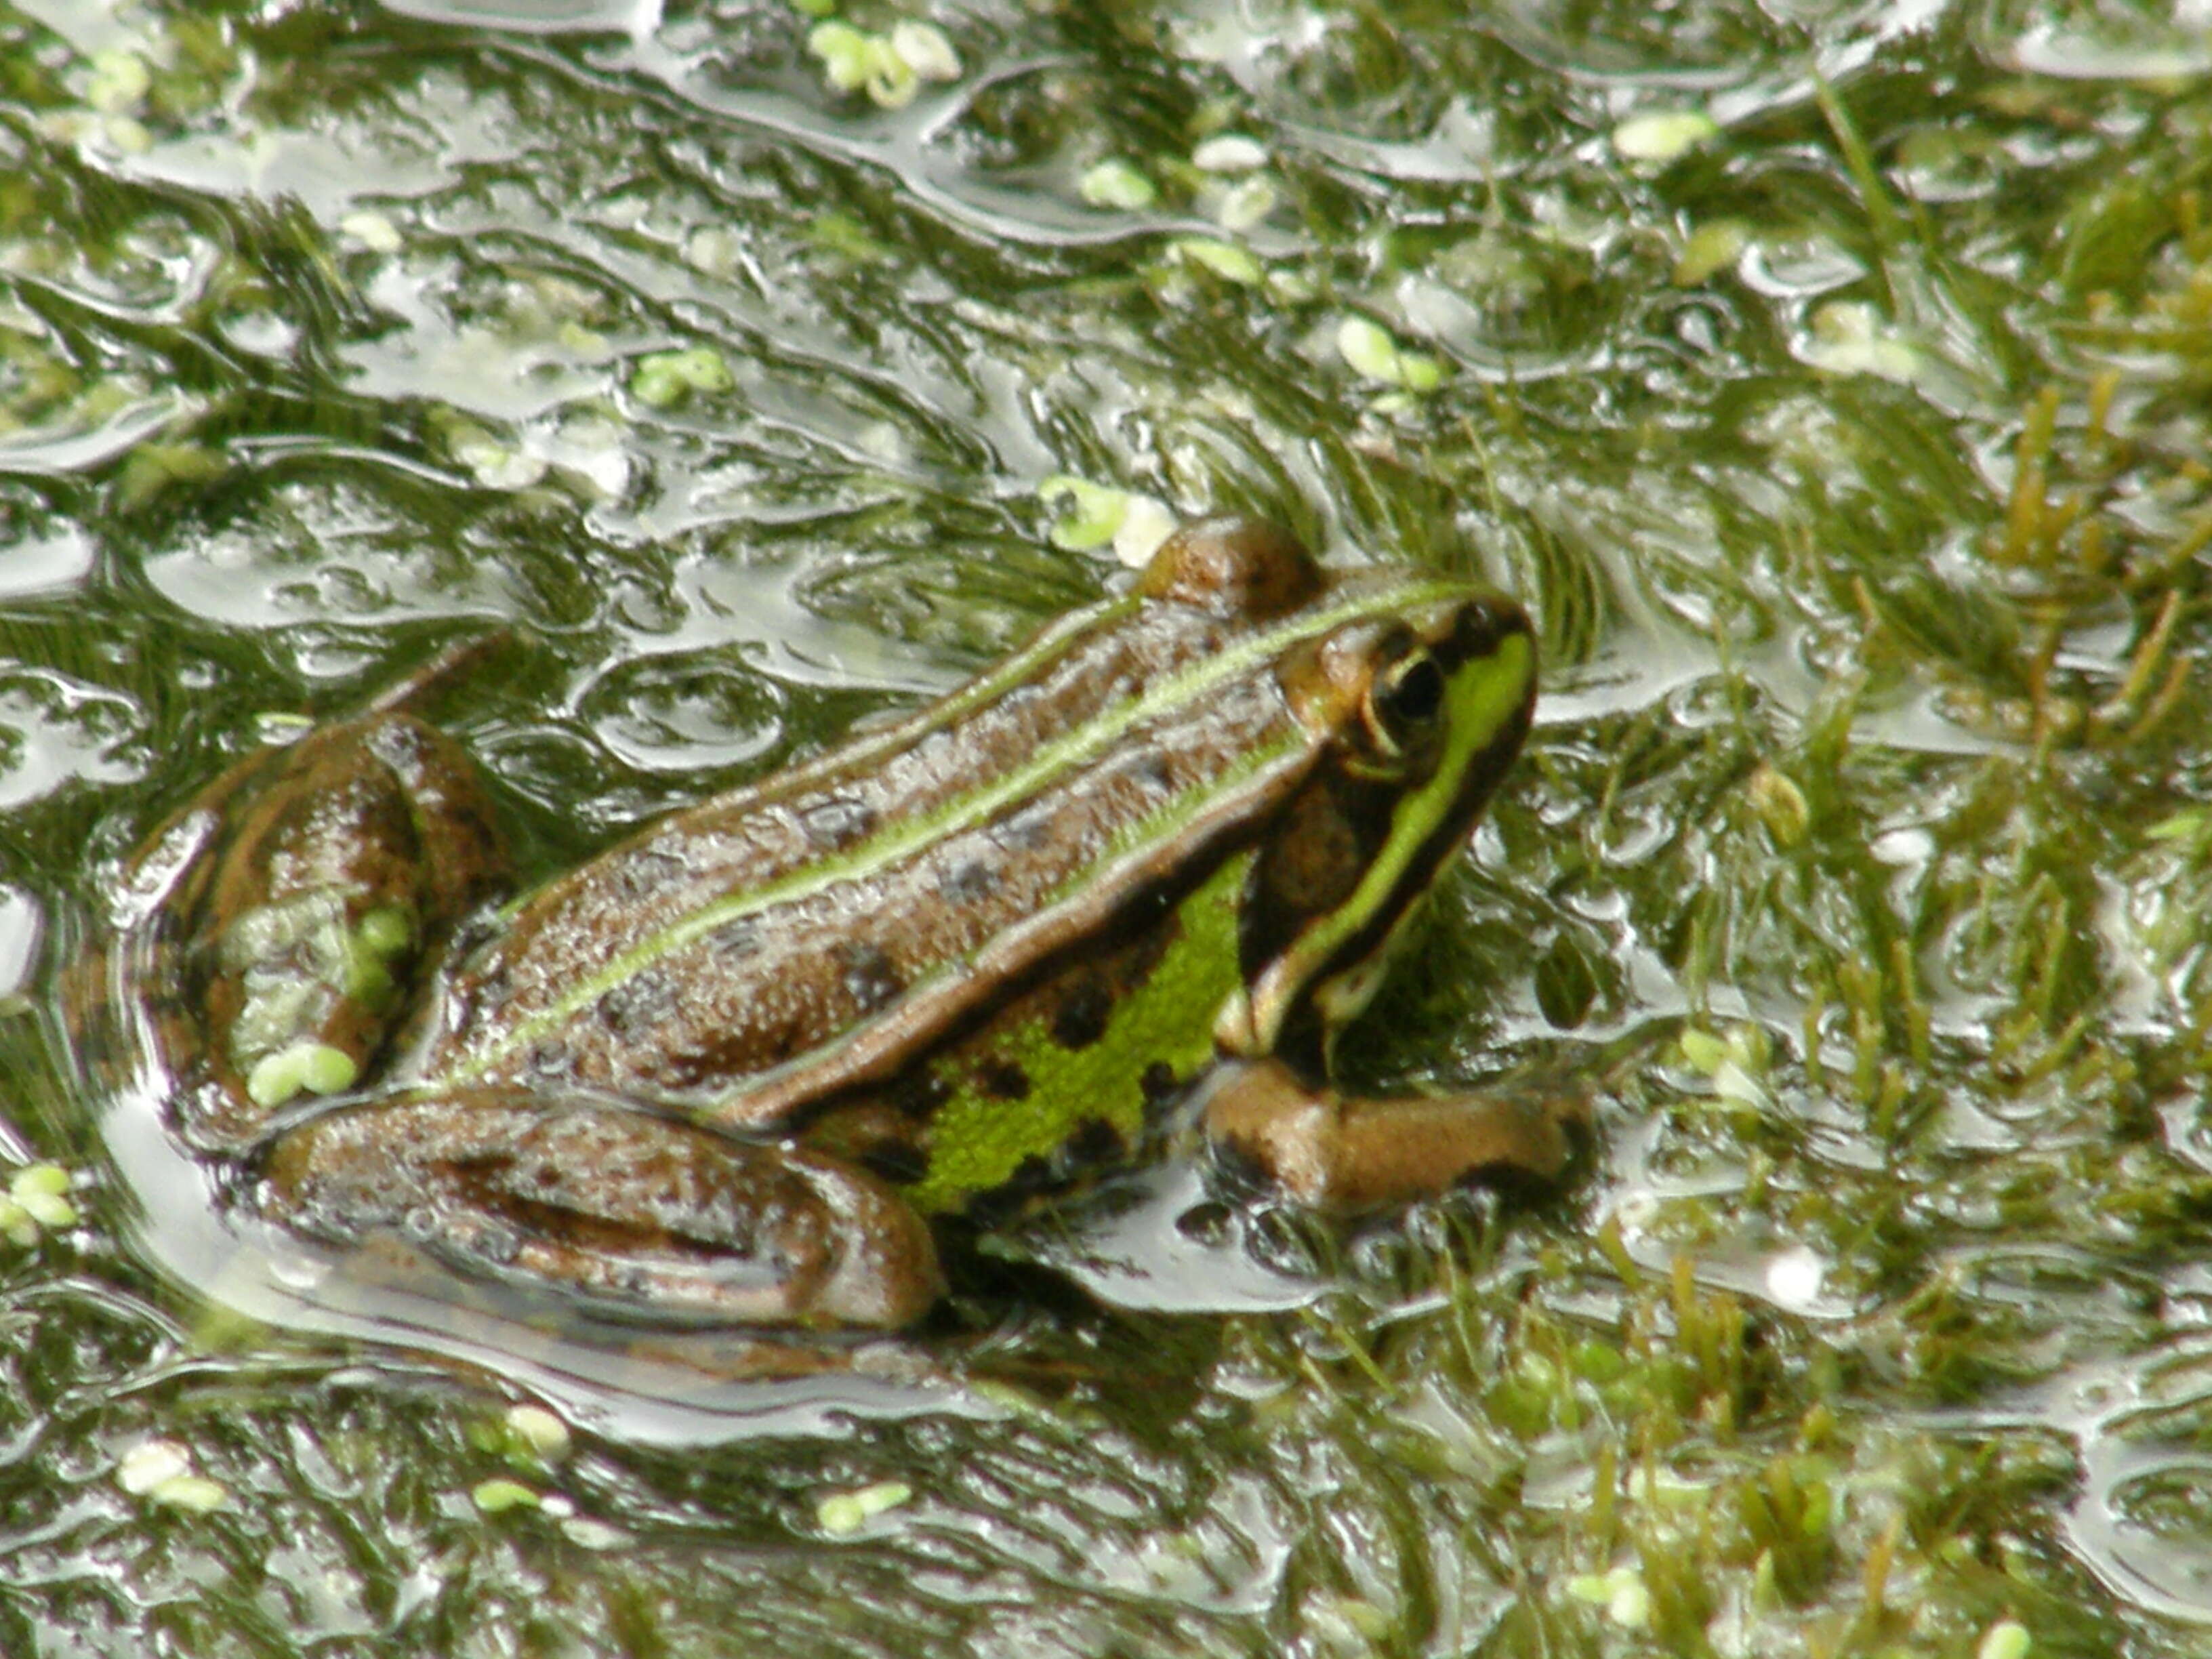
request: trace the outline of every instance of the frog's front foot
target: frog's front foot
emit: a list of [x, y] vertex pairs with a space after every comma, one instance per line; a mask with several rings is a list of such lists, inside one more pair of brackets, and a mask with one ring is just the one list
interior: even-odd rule
[[900, 1328], [918, 1321], [942, 1291], [935, 1248], [927, 1223], [879, 1180], [832, 1159], [773, 1144], [743, 1142], [618, 1103], [553, 1099], [511, 1089], [482, 1088], [450, 1097], [340, 1107], [277, 1136], [261, 1164], [262, 1209], [305, 1233], [348, 1245], [389, 1230], [461, 1270], [568, 1290], [607, 1311], [654, 1320]]
[[1310, 1087], [1280, 1060], [1267, 1059], [1228, 1065], [1207, 1086], [1205, 1123], [1213, 1142], [1304, 1203], [1332, 1211], [1357, 1212], [1416, 1200], [1476, 1179], [1522, 1178], [1548, 1183], [1560, 1176], [1573, 1151], [1573, 1134], [1587, 1131], [1591, 1116], [1587, 1098], [1570, 1091], [1470, 1097], [1346, 1097], [1332, 1088]]

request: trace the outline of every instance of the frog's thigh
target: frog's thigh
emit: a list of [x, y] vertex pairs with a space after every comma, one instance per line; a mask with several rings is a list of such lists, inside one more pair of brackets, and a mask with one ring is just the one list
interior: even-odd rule
[[1278, 1060], [1268, 1060], [1231, 1065], [1208, 1088], [1205, 1116], [1209, 1137], [1305, 1203], [1334, 1209], [1359, 1211], [1438, 1194], [1473, 1177], [1526, 1176], [1549, 1182], [1563, 1171], [1571, 1150], [1568, 1130], [1589, 1123], [1588, 1102], [1571, 1094], [1346, 1098], [1332, 1089], [1309, 1087]]
[[272, 1145], [263, 1170], [264, 1211], [310, 1235], [348, 1244], [388, 1228], [465, 1270], [552, 1285], [640, 1316], [756, 1324], [830, 1323], [895, 1328], [919, 1319], [941, 1291], [934, 1246], [927, 1224], [873, 1176], [801, 1150], [740, 1141], [618, 1107], [487, 1088], [453, 1097], [345, 1109], [295, 1127]]

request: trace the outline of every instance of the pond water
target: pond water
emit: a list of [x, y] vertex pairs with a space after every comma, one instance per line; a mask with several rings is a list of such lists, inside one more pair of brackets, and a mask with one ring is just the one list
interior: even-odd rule
[[[2204, 658], [2212, 368], [2212, 12], [2025, 0], [1873, 5], [891, 3], [0, 0], [0, 1651], [11, 1655], [939, 1653], [2212, 1654], [2212, 990], [2199, 934], [2212, 877]], [[162, 1131], [159, 1079], [98, 1072], [62, 981], [121, 912], [130, 849], [276, 719], [343, 713], [455, 639], [507, 629], [500, 665], [440, 711], [491, 781], [529, 872], [562, 869], [638, 823], [944, 688], [1118, 578], [1114, 528], [1232, 508], [1284, 520], [1338, 562], [1401, 561], [1483, 573], [1538, 614], [1547, 680], [1530, 750], [1343, 1062], [1375, 1087], [1457, 1087], [1539, 1067], [1586, 1079], [1600, 1141], [1564, 1194], [1524, 1205], [1474, 1196], [1348, 1230], [1256, 1203], [1220, 1217], [1200, 1173], [1162, 1170], [1013, 1230], [929, 1335], [794, 1381], [734, 1338], [549, 1328], [543, 1310], [331, 1259], [231, 1214]]]

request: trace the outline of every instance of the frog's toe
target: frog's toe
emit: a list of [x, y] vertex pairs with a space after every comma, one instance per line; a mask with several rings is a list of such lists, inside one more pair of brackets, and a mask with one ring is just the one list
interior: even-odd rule
[[799, 1150], [733, 1140], [688, 1125], [596, 1102], [551, 1103], [516, 1091], [480, 1091], [461, 1097], [348, 1109], [299, 1126], [272, 1145], [263, 1168], [264, 1208], [309, 1234], [346, 1244], [389, 1228], [465, 1270], [560, 1287], [611, 1310], [661, 1321], [900, 1327], [914, 1322], [936, 1301], [942, 1285], [927, 1224], [873, 1176]]

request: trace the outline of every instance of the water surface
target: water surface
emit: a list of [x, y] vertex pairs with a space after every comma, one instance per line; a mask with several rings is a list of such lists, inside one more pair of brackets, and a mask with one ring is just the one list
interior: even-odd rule
[[[2198, 922], [2212, 881], [2203, 680], [2212, 23], [2193, 10], [2115, 5], [972, 4], [848, 9], [862, 33], [932, 23], [952, 63], [891, 106], [827, 85], [812, 15], [775, 4], [416, 0], [398, 6], [15, 0], [0, 15], [0, 1158], [66, 1167], [79, 1219], [0, 1250], [0, 1645], [7, 1653], [1990, 1653], [2166, 1654], [2212, 1652], [2209, 1010]], [[1110, 547], [1074, 548], [1043, 487], [1064, 475], [1191, 512], [1263, 510], [1344, 562], [1396, 558], [1486, 573], [1540, 613], [1549, 668], [1531, 753], [1346, 1061], [1376, 1086], [1457, 1085], [1542, 1064], [1589, 1079], [1603, 1143], [1563, 1200], [1510, 1212], [1474, 1199], [1346, 1235], [1261, 1210], [1175, 1226], [1206, 1194], [1173, 1171], [1022, 1231], [933, 1352], [882, 1354], [864, 1376], [765, 1387], [714, 1344], [584, 1348], [507, 1310], [331, 1278], [331, 1263], [214, 1212], [143, 1082], [89, 1077], [58, 1008], [60, 975], [115, 913], [126, 851], [276, 715], [341, 712], [453, 638], [512, 629], [501, 669], [447, 710], [541, 872], [957, 678], [1115, 576]], [[571, 1421], [570, 1450], [527, 1451], [506, 1413], [536, 1400]], [[152, 1445], [203, 1483], [131, 1492]]]

